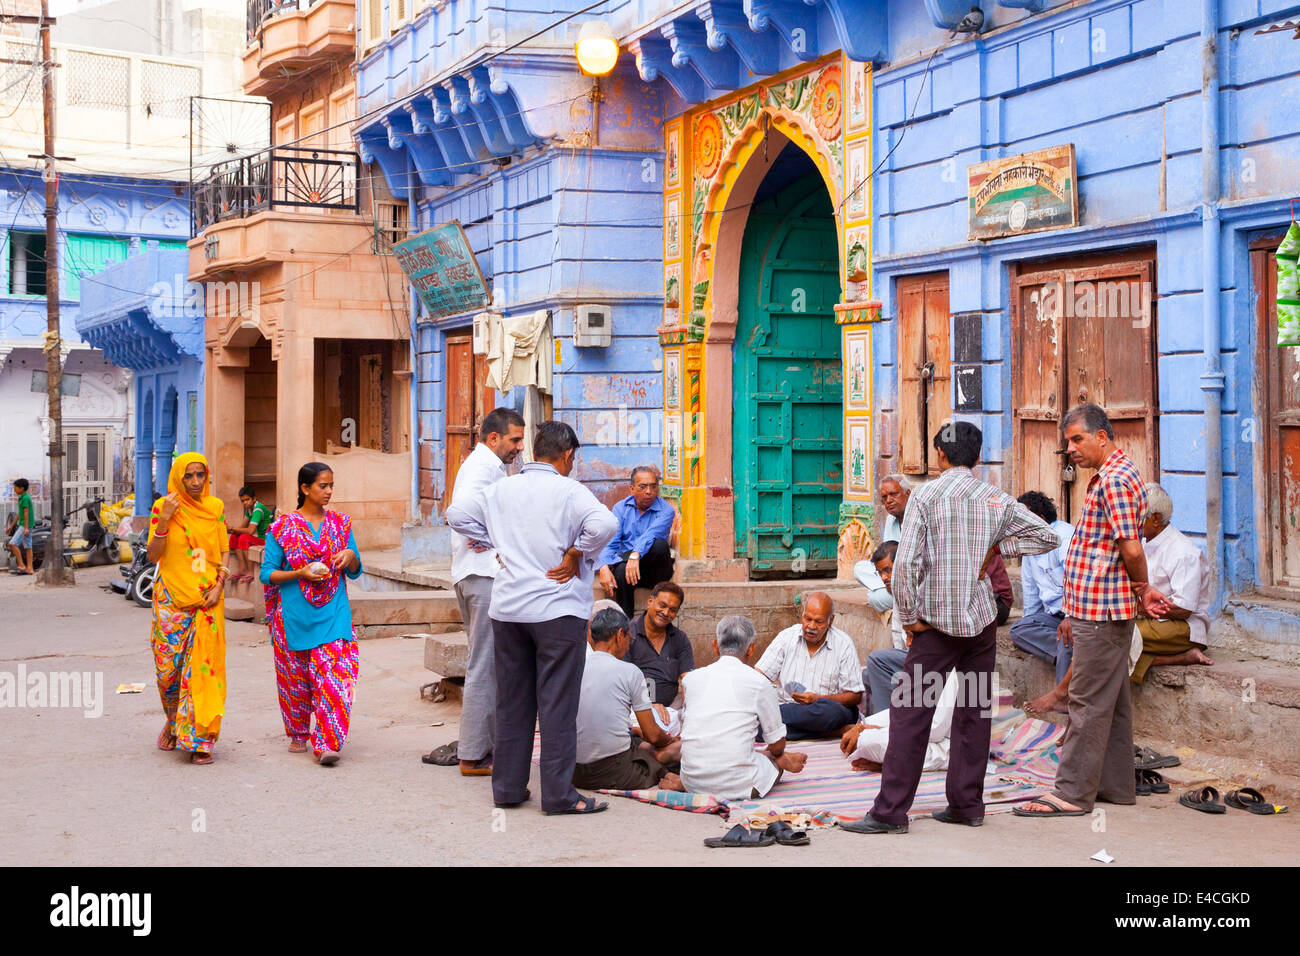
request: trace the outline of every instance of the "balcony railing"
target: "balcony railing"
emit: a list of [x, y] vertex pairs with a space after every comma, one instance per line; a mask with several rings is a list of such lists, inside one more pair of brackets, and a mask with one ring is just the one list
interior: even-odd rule
[[317, 0], [249, 0], [247, 7], [246, 25], [248, 42], [252, 43], [258, 40], [260, 28], [264, 21], [282, 11], [305, 9], [314, 4]]
[[302, 148], [277, 148], [214, 166], [207, 178], [194, 184], [192, 210], [195, 235], [221, 220], [245, 217], [266, 209], [283, 208], [310, 208], [360, 211], [357, 185], [360, 167], [358, 154], [350, 151]]

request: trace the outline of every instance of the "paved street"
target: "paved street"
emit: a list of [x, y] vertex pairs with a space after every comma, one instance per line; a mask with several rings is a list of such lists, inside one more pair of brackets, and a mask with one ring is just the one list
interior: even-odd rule
[[[699, 841], [722, 832], [718, 817], [674, 812], [615, 798], [610, 810], [595, 817], [546, 818], [533, 808], [507, 811], [495, 830], [488, 780], [420, 764], [418, 754], [456, 737], [458, 705], [422, 702], [417, 689], [425, 678], [420, 641], [391, 639], [361, 641], [361, 672], [350, 739], [337, 768], [320, 768], [308, 756], [287, 754], [276, 701], [271, 648], [264, 627], [235, 623], [229, 629], [227, 716], [213, 766], [195, 767], [153, 746], [161, 719], [148, 642], [149, 612], [101, 589], [116, 569], [79, 571], [76, 590], [40, 591], [27, 579], [0, 575], [0, 673], [88, 671], [103, 674], [103, 716], [91, 720], [78, 709], [0, 708], [0, 762], [6, 769], [6, 834], [0, 864], [642, 864], [973, 864], [1099, 867], [1087, 858], [1104, 846], [1120, 865], [1226, 865], [1293, 864], [1300, 835], [1300, 812], [1266, 819], [1235, 811], [1209, 818], [1178, 806], [1173, 795], [1144, 799], [1139, 807], [1112, 810], [1106, 833], [1093, 833], [1089, 820], [1025, 821], [999, 814], [979, 831], [918, 822], [908, 836], [867, 838], [836, 831], [815, 834], [808, 849], [773, 847], [757, 854], [706, 850]], [[115, 696], [117, 684], [145, 682], [144, 694]]]

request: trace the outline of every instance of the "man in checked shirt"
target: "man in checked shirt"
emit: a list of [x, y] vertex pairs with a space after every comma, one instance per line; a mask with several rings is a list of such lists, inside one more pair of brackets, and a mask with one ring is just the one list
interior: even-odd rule
[[1064, 739], [1053, 791], [1012, 811], [1026, 817], [1083, 816], [1091, 811], [1096, 801], [1130, 805], [1135, 803], [1129, 649], [1139, 602], [1151, 618], [1163, 618], [1172, 606], [1165, 596], [1149, 585], [1141, 531], [1148, 504], [1145, 484], [1132, 461], [1114, 443], [1114, 430], [1103, 408], [1089, 402], [1070, 409], [1063, 418], [1061, 427], [1072, 464], [1098, 470], [1089, 482], [1086, 499], [1066, 556], [1060, 640], [1075, 647], [1068, 701], [1070, 724]]
[[959, 682], [951, 724], [946, 809], [931, 813], [942, 822], [978, 826], [984, 821], [983, 785], [990, 744], [997, 611], [993, 590], [985, 572], [997, 553], [1005, 557], [1042, 553], [1060, 547], [1056, 532], [1011, 496], [976, 478], [970, 470], [979, 459], [982, 442], [981, 430], [967, 422], [946, 423], [934, 438], [941, 476], [911, 492], [891, 577], [895, 612], [911, 638], [900, 683], [890, 697], [889, 740], [883, 763], [880, 792], [869, 814], [840, 827], [858, 833], [905, 833], [922, 770], [939, 691], [949, 670]]

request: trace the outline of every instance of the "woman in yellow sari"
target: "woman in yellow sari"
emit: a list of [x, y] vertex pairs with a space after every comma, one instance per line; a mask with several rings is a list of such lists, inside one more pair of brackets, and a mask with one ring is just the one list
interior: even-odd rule
[[223, 561], [229, 546], [222, 500], [208, 494], [208, 465], [201, 453], [181, 453], [171, 465], [167, 495], [153, 504], [147, 557], [159, 565], [153, 593], [152, 643], [158, 687], [167, 720], [156, 742], [160, 750], [188, 750], [192, 764], [209, 764], [220, 727], [226, 693], [223, 585], [230, 574]]

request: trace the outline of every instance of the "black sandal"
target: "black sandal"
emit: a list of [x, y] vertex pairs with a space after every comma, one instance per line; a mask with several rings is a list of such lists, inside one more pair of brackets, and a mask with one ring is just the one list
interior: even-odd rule
[[1181, 794], [1178, 802], [1183, 805], [1192, 809], [1211, 814], [1221, 814], [1226, 813], [1226, 808], [1223, 803], [1219, 802], [1219, 793], [1213, 786], [1208, 786], [1198, 789], [1188, 790]]
[[1170, 786], [1158, 772], [1151, 770], [1135, 770], [1135, 786], [1137, 795], [1165, 794], [1170, 792]]
[[771, 846], [777, 842], [777, 838], [769, 834], [770, 826], [766, 831], [750, 830], [740, 823], [730, 829], [724, 837], [705, 838], [703, 842], [706, 847], [715, 848], [739, 847], [739, 848]]
[[775, 839], [778, 844], [789, 846], [805, 846], [810, 844], [810, 835], [805, 831], [796, 831], [784, 821], [775, 821], [767, 827], [765, 833]]
[[1243, 810], [1259, 815], [1273, 815], [1287, 812], [1288, 808], [1283, 805], [1276, 805], [1269, 803], [1259, 791], [1253, 788], [1246, 787], [1239, 790], [1229, 791], [1224, 798], [1227, 806]]
[[551, 811], [545, 811], [545, 815], [575, 815], [595, 813], [608, 809], [609, 805], [607, 802], [600, 802], [591, 797], [580, 797], [579, 801], [570, 807], [561, 810]]

